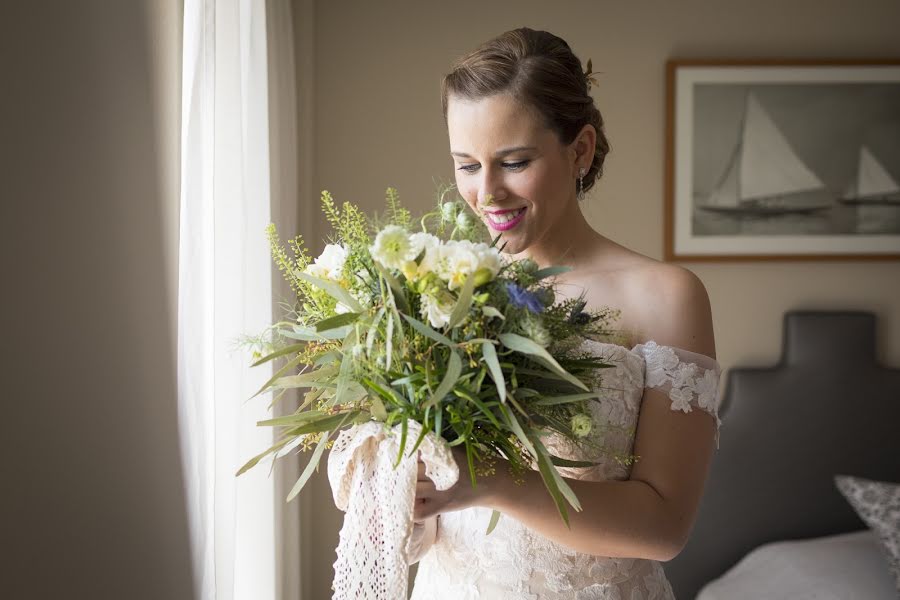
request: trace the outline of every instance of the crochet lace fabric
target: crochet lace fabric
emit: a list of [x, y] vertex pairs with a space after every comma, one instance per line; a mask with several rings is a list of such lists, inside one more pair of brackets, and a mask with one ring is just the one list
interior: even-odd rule
[[328, 458], [328, 476], [336, 506], [345, 512], [334, 568], [333, 599], [395, 600], [407, 597], [408, 568], [412, 546], [413, 515], [419, 457], [425, 463], [427, 475], [439, 490], [447, 490], [458, 480], [459, 470], [449, 447], [431, 432], [426, 435], [416, 453], [410, 456], [409, 451], [421, 433], [421, 426], [411, 420], [408, 424], [407, 444], [399, 464], [395, 467], [399, 450], [400, 424], [392, 430], [377, 422], [370, 422], [342, 431], [335, 443]]

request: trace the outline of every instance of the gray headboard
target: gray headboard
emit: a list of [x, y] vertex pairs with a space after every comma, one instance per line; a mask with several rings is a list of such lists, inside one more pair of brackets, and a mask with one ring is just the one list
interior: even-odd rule
[[881, 367], [875, 361], [875, 316], [865, 312], [789, 312], [784, 317], [783, 356], [773, 368], [734, 368], [727, 373], [720, 415], [723, 421], [720, 447], [714, 456], [705, 492], [691, 537], [681, 555], [663, 565], [679, 600], [693, 599], [704, 583], [722, 574], [753, 548], [771, 541], [817, 537], [857, 530], [865, 527], [833, 485], [834, 474], [850, 474], [883, 481], [900, 482], [900, 370]]

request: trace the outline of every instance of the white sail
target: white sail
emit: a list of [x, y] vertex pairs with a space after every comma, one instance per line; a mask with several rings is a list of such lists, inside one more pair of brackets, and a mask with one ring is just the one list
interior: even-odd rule
[[861, 197], [885, 196], [900, 192], [900, 185], [875, 157], [867, 147], [863, 146], [860, 151], [859, 159], [858, 176], [856, 183], [856, 196]]
[[742, 136], [740, 159], [739, 195], [742, 200], [771, 197], [825, 188], [824, 184], [806, 165], [791, 147], [788, 141], [753, 94], [748, 94], [747, 106]]
[[740, 145], [738, 145], [735, 151], [731, 156], [728, 167], [723, 176], [708, 198], [707, 205], [722, 207], [736, 207], [739, 205], [738, 168], [740, 149]]

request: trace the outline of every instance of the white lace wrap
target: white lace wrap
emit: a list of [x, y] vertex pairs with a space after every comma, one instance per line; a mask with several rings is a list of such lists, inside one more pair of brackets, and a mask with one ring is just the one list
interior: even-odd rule
[[328, 462], [328, 476], [336, 506], [346, 513], [340, 535], [334, 567], [333, 599], [401, 600], [407, 598], [409, 556], [412, 551], [413, 515], [419, 457], [424, 462], [427, 475], [439, 490], [447, 490], [459, 479], [458, 467], [447, 444], [431, 432], [427, 433], [415, 455], [408, 455], [422, 429], [418, 423], [409, 420], [406, 446], [400, 464], [393, 468], [399, 452], [400, 424], [389, 430], [380, 422], [370, 422], [355, 426], [341, 433], [330, 452]]

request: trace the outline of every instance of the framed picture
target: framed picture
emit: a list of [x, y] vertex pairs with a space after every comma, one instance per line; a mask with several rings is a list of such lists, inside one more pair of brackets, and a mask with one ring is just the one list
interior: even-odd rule
[[900, 259], [900, 60], [836, 61], [724, 61], [670, 60], [667, 65], [667, 130], [665, 242], [666, 260], [707, 260]]

